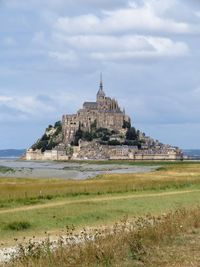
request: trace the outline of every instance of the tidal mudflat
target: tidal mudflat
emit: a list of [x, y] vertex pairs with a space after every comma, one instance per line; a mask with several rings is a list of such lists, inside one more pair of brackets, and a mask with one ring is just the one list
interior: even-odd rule
[[19, 178], [17, 177], [26, 178], [51, 178], [74, 179], [85, 179], [94, 177], [100, 174], [119, 173], [123, 174], [124, 173], [144, 173], [149, 172], [154, 170], [159, 166], [132, 166], [124, 164], [120, 165], [116, 164], [90, 164], [86, 163], [62, 162], [47, 162], [27, 161], [12, 159], [0, 159], [0, 166], [8, 167], [7, 172], [5, 168], [4, 171], [0, 172], [0, 177], [10, 177]]

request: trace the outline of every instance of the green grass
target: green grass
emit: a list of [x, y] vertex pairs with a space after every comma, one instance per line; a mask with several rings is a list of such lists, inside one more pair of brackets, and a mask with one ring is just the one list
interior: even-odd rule
[[26, 230], [30, 228], [31, 226], [29, 222], [25, 221], [15, 221], [10, 223], [9, 222], [6, 226], [5, 224], [5, 230], [18, 231]]
[[[0, 209], [11, 208], [22, 206], [34, 205], [39, 204], [44, 204], [48, 202], [52, 202], [63, 199], [84, 199], [88, 197], [94, 197], [102, 195], [110, 195], [130, 193], [145, 192], [160, 192], [168, 190], [195, 189], [200, 189], [200, 179], [187, 179], [173, 180], [167, 179], [162, 181], [156, 180], [136, 180], [130, 181], [125, 178], [126, 182], [120, 181], [107, 181], [103, 181], [103, 177], [98, 177], [99, 181], [95, 180], [94, 183], [88, 183], [85, 187], [84, 184], [77, 183], [77, 188], [75, 188], [77, 182], [63, 184], [62, 182], [59, 184], [55, 183], [45, 184], [39, 184], [34, 188], [30, 185], [30, 188], [23, 192], [20, 184], [16, 187], [16, 191], [13, 195], [9, 192], [9, 195], [4, 197], [0, 200]], [[33, 193], [35, 188], [40, 186], [42, 194]], [[58, 188], [60, 185], [60, 190], [55, 188], [57, 184]], [[43, 186], [47, 188], [42, 191]], [[27, 183], [27, 188], [29, 185], [29, 183]], [[21, 192], [21, 195], [18, 194]], [[5, 194], [5, 190], [3, 193]]]
[[[20, 231], [14, 233], [5, 230], [6, 225], [17, 222], [26, 221], [32, 226], [26, 230], [26, 235], [37, 234], [42, 234], [46, 231], [57, 231], [73, 224], [77, 227], [104, 224], [118, 221], [124, 216], [132, 217], [148, 213], [157, 214], [181, 207], [190, 207], [200, 203], [199, 192], [194, 192], [174, 195], [152, 196], [148, 196], [149, 193], [153, 193], [189, 190], [196, 190], [200, 189], [200, 163], [178, 162], [164, 162], [162, 166], [157, 170], [149, 173], [131, 174], [111, 174], [99, 175], [93, 179], [76, 181], [72, 180], [46, 179], [28, 179], [0, 178], [0, 235], [2, 240], [15, 238], [21, 236]], [[73, 203], [52, 207], [37, 208], [37, 205], [55, 204], [60, 201], [72, 201]], [[35, 205], [35, 209], [14, 212], [10, 209], [22, 207], [27, 208]], [[117, 199], [113, 198], [133, 196], [135, 198]], [[1, 214], [1, 211], [8, 209], [8, 212]]]
[[4, 166], [0, 166], [0, 173], [5, 173], [3, 174], [10, 172], [14, 172], [16, 171], [12, 168], [11, 168]]
[[22, 235], [19, 233], [14, 234], [5, 230], [5, 225], [18, 221], [26, 221], [33, 227], [26, 231], [26, 235], [41, 233], [44, 234], [45, 231], [50, 231], [60, 229], [64, 229], [68, 226], [83, 227], [83, 226], [113, 223], [120, 220], [125, 216], [131, 217], [142, 215], [149, 213], [154, 214], [158, 214], [182, 207], [191, 207], [200, 203], [199, 192], [195, 192], [191, 193], [187, 193], [179, 195], [161, 196], [145, 196], [136, 198], [132, 199], [111, 200], [111, 199], [95, 202], [90, 201], [86, 202], [78, 202], [73, 204], [41, 209], [37, 209], [28, 211], [12, 212], [0, 215], [0, 235], [2, 239], [18, 237]]

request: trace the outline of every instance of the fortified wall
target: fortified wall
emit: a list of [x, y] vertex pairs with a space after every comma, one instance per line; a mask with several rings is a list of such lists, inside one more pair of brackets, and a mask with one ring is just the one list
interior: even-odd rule
[[60, 151], [57, 149], [50, 150], [43, 153], [39, 150], [34, 151], [30, 149], [27, 150], [26, 157], [27, 160], [41, 160], [45, 161], [52, 160], [56, 160], [60, 161], [64, 160], [137, 160], [147, 160], [145, 161], [152, 160], [180, 160], [183, 158], [182, 154], [180, 150], [176, 148], [168, 148], [168, 147], [161, 149], [149, 149], [139, 150], [137, 146], [117, 146], [101, 145], [94, 141], [91, 142], [81, 141], [78, 147], [74, 147], [72, 153], [66, 153], [66, 151]]

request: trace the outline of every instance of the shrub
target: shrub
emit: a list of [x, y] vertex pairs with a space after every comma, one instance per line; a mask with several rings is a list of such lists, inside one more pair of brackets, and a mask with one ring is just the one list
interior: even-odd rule
[[108, 143], [108, 145], [115, 146], [122, 144], [117, 140], [110, 140]]
[[29, 222], [25, 221], [18, 221], [20, 222], [15, 221], [13, 222], [12, 222], [6, 225], [5, 229], [8, 230], [18, 231], [23, 230], [29, 229], [31, 226], [31, 224]]
[[15, 172], [16, 171], [12, 168], [4, 166], [0, 166], [0, 172], [3, 173], [11, 172]]
[[51, 140], [46, 147], [46, 150], [50, 150], [54, 148], [57, 144], [57, 143], [52, 140]]
[[[154, 256], [153, 260], [155, 260], [156, 253], [153, 252], [159, 247], [165, 245], [170, 246], [172, 242], [176, 242], [176, 238], [181, 234], [187, 233], [187, 231], [195, 230], [199, 231], [200, 223], [199, 221], [200, 211], [199, 207], [188, 210], [182, 209], [155, 217], [149, 214], [144, 217], [139, 217], [131, 221], [125, 218], [111, 227], [103, 227], [92, 231], [84, 229], [77, 235], [73, 226], [71, 229], [68, 225], [65, 237], [61, 236], [55, 248], [55, 242], [51, 242], [48, 237], [45, 242], [38, 243], [31, 240], [27, 246], [20, 245], [19, 253], [7, 266], [13, 267], [42, 266], [53, 266], [72, 267], [81, 266], [85, 267], [94, 266], [102, 267], [121, 266], [162, 266], [160, 259], [158, 265], [151, 261], [150, 256]], [[168, 262], [164, 258], [163, 267]]]
[[46, 136], [48, 135], [46, 133], [42, 136], [41, 141], [45, 141], [49, 140], [50, 136]]
[[83, 139], [87, 141], [92, 141], [93, 140], [93, 136], [92, 133], [91, 133], [87, 131], [88, 132], [84, 132], [83, 135]]
[[104, 128], [98, 128], [96, 131], [97, 137], [101, 138], [102, 137], [106, 135], [109, 136], [113, 135], [112, 134], [109, 130], [110, 129]]
[[91, 122], [91, 131], [96, 132], [97, 126], [97, 121], [96, 118], [92, 124]]
[[40, 139], [42, 140], [38, 140], [32, 147], [33, 150], [40, 149], [41, 149], [43, 153], [45, 151], [48, 144], [48, 140], [44, 140]]
[[54, 126], [54, 128], [58, 128], [58, 127], [62, 126], [62, 125], [61, 121], [57, 121]]
[[107, 135], [103, 135], [103, 138], [102, 136], [101, 141], [109, 141], [110, 137]]
[[137, 146], [137, 141], [131, 140], [127, 140], [122, 144], [129, 146]]
[[62, 132], [62, 126], [61, 125], [57, 127], [55, 132], [54, 135], [55, 136], [56, 136]]

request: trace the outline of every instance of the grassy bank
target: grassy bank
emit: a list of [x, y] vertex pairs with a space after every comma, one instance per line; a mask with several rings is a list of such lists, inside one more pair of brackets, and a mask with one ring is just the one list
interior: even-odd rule
[[180, 189], [196, 187], [197, 189], [200, 185], [200, 164], [177, 163], [170, 164], [168, 163], [161, 167], [156, 171], [150, 173], [134, 174], [108, 174], [100, 175], [93, 179], [76, 181], [72, 180], [46, 179], [28, 179], [0, 178], [0, 208], [13, 207], [23, 205], [29, 205], [43, 203], [60, 198], [68, 198], [118, 193], [135, 192], [149, 190], [159, 191], [160, 190]]
[[[164, 194], [140, 194], [132, 196], [128, 194], [120, 196], [123, 198], [112, 198], [110, 195], [105, 198], [96, 198], [97, 201], [90, 199], [83, 201], [76, 201], [73, 203], [60, 203], [62, 204], [49, 207], [42, 207], [29, 210], [25, 210], [10, 212], [4, 214], [0, 214], [0, 231], [1, 241], [12, 240], [15, 238], [20, 239], [27, 237], [44, 235], [45, 232], [53, 233], [61, 231], [72, 225], [79, 229], [81, 227], [103, 225], [113, 223], [119, 220], [125, 216], [132, 217], [146, 214], [146, 213], [151, 212], [151, 214], [157, 214], [181, 207], [192, 207], [197, 204], [200, 204], [199, 192], [188, 192], [180, 194]], [[10, 227], [10, 224], [18, 225], [20, 222], [29, 224], [29, 228], [15, 229]]]
[[[36, 242], [32, 242], [26, 247], [21, 246], [19, 257], [6, 266], [13, 267], [23, 267], [27, 266], [32, 267], [46, 266], [79, 267], [91, 266], [92, 267], [97, 266], [101, 267], [116, 266], [137, 267], [142, 266], [146, 267], [171, 266], [179, 266], [183, 267], [194, 266], [199, 266], [199, 251], [200, 243], [198, 239], [200, 235], [200, 208], [198, 207], [190, 210], [186, 209], [180, 209], [157, 217], [150, 215], [144, 217], [140, 217], [133, 221], [123, 220], [120, 224], [116, 225], [110, 230], [101, 230], [97, 229], [91, 236], [88, 236], [86, 231], [83, 231], [79, 237], [82, 242], [77, 244], [77, 239], [73, 234], [67, 233], [68, 246], [64, 246], [64, 238], [60, 239], [57, 249], [52, 252], [51, 248], [51, 244], [48, 240], [41, 245]], [[187, 257], [185, 257], [184, 249], [187, 249]], [[181, 255], [179, 249], [181, 247], [183, 250]], [[184, 242], [190, 240], [186, 246]], [[91, 240], [94, 236], [96, 240]], [[194, 247], [194, 239], [196, 242]], [[171, 257], [167, 253], [171, 253]]]
[[54, 233], [73, 225], [77, 228], [85, 226], [94, 226], [102, 224], [108, 224], [119, 220], [126, 215], [130, 217], [141, 215], [150, 212], [155, 215], [164, 212], [181, 207], [191, 207], [200, 203], [199, 193], [200, 187], [200, 164], [196, 163], [169, 163], [162, 166], [156, 171], [150, 173], [136, 174], [108, 174], [100, 175], [93, 179], [82, 181], [51, 179], [18, 179], [0, 178], [0, 234], [3, 245], [12, 242], [14, 238], [21, 238], [33, 235], [44, 235], [45, 230]]

